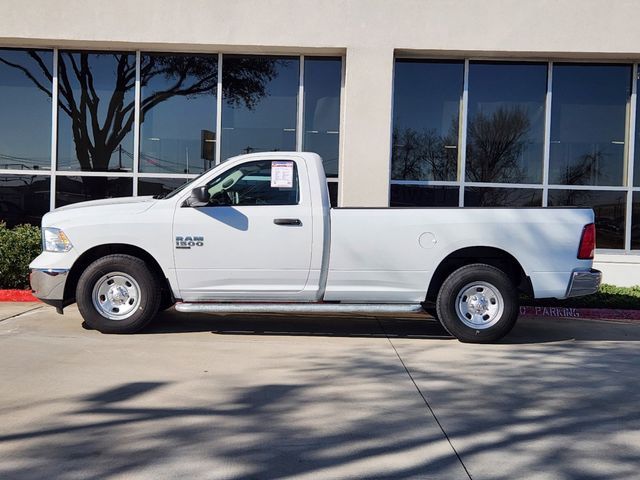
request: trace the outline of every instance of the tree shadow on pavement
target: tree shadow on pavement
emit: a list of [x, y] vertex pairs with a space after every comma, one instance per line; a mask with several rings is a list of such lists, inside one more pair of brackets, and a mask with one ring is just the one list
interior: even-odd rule
[[[270, 350], [248, 349], [257, 366], [248, 377], [225, 376], [224, 362], [233, 362], [237, 342], [204, 342], [193, 344], [209, 362], [218, 366], [216, 381], [203, 374], [196, 376], [189, 370], [178, 370], [162, 380], [152, 376], [105, 387], [93, 386], [87, 394], [68, 396], [62, 409], [52, 399], [44, 421], [0, 431], [0, 477], [13, 479], [140, 478], [445, 478], [467, 478], [460, 464], [410, 380], [414, 380], [474, 478], [511, 479], [515, 478], [610, 479], [635, 478], [640, 456], [640, 388], [637, 381], [639, 329], [626, 329], [627, 341], [579, 341], [515, 345], [465, 345], [452, 341], [424, 341], [405, 335], [391, 336], [392, 350], [385, 339], [361, 342], [362, 330], [376, 332], [376, 319], [365, 319], [360, 327], [318, 329], [322, 336], [357, 337], [343, 349], [322, 341], [325, 349], [313, 348], [313, 341], [303, 348], [289, 349], [276, 342]], [[289, 322], [282, 319], [256, 319], [247, 331], [287, 335], [297, 317]], [[202, 331], [238, 335], [235, 318], [195, 319], [209, 326]], [[178, 318], [169, 314], [156, 328], [181, 332]], [[525, 320], [514, 337], [544, 325]], [[126, 367], [134, 370], [136, 361], [147, 362], [132, 353]], [[556, 323], [571, 334], [575, 325]], [[172, 368], [171, 355], [165, 357], [167, 371]], [[622, 338], [625, 325], [614, 329]], [[305, 334], [310, 325], [292, 334]], [[412, 331], [406, 324], [400, 332]], [[397, 361], [396, 348], [404, 363]]]

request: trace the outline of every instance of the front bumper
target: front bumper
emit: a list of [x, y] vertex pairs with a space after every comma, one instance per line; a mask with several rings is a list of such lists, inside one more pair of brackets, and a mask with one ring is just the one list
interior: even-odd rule
[[39, 268], [32, 268], [30, 275], [30, 284], [34, 295], [45, 303], [52, 305], [60, 310], [63, 306], [65, 286], [69, 273], [69, 269]]
[[597, 292], [601, 283], [602, 274], [599, 270], [591, 269], [590, 270], [576, 271], [572, 272], [570, 282], [567, 291], [566, 297], [574, 297], [588, 295]]

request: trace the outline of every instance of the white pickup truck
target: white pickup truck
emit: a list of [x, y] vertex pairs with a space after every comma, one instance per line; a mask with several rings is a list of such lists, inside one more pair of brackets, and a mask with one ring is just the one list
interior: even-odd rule
[[331, 208], [322, 161], [316, 153], [272, 152], [237, 156], [208, 171], [163, 198], [138, 197], [90, 201], [56, 209], [43, 217], [43, 253], [31, 263], [31, 284], [36, 296], [59, 310], [75, 301], [87, 325], [105, 333], [130, 333], [142, 329], [159, 311], [175, 304], [178, 312], [315, 313], [414, 313], [433, 306], [443, 327], [462, 342], [492, 342], [509, 333], [517, 318], [519, 294], [560, 298], [589, 294], [597, 291], [602, 275], [591, 266], [596, 241], [593, 210], [571, 208], [553, 209], [531, 208], [484, 209], [470, 208]]

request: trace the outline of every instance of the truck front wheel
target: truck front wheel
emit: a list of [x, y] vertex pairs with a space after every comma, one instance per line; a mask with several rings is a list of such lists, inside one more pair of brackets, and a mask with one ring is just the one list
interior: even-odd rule
[[452, 335], [463, 342], [474, 343], [488, 343], [493, 342], [505, 336], [514, 327], [518, 314], [518, 293], [510, 278], [501, 270], [492, 266], [480, 263], [463, 266], [452, 273], [443, 283], [438, 294], [436, 304], [438, 318], [445, 329]]
[[121, 254], [113, 254], [100, 258], [89, 265], [79, 278], [76, 294], [76, 298], [79, 310], [88, 327], [95, 329], [103, 333], [133, 333], [143, 328], [156, 314], [160, 303], [161, 289], [153, 273], [141, 259], [133, 256]]

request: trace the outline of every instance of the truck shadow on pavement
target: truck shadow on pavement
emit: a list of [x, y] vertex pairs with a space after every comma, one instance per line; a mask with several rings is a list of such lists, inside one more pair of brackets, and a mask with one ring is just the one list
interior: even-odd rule
[[[168, 334], [192, 332], [210, 332], [217, 335], [233, 335], [284, 336], [385, 338], [434, 339], [455, 341], [436, 319], [426, 314], [403, 317], [338, 315], [326, 316], [309, 315], [239, 314], [185, 314], [169, 310], [159, 314], [154, 320], [141, 334]], [[576, 340], [629, 341], [640, 340], [629, 336], [624, 324], [597, 321], [556, 318], [548, 319], [526, 317], [519, 319], [513, 331], [497, 343], [504, 344], [532, 344]]]
[[209, 331], [215, 334], [224, 335], [308, 336], [331, 337], [378, 337], [437, 338], [448, 339], [452, 338], [435, 319], [426, 316], [422, 317], [404, 318], [343, 315], [321, 316], [306, 315], [242, 314], [187, 314], [169, 311], [159, 314], [142, 333], [171, 333]]

